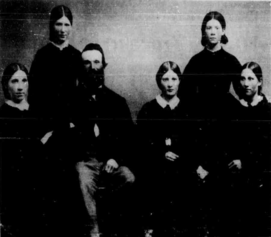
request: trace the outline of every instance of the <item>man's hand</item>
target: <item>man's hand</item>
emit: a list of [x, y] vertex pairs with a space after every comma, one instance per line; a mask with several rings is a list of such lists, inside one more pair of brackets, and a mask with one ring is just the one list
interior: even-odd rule
[[233, 160], [233, 161], [229, 163], [228, 167], [231, 169], [234, 167], [238, 168], [239, 169], [243, 168], [242, 167], [241, 161], [239, 160]]
[[197, 173], [201, 179], [204, 179], [209, 173], [209, 172], [205, 170], [200, 166], [199, 166], [196, 172], [197, 172]]
[[41, 142], [45, 145], [50, 137], [52, 136], [53, 131], [49, 131], [51, 132], [46, 133], [42, 139], [41, 138]]
[[174, 161], [178, 158], [180, 157], [176, 154], [170, 151], [168, 151], [167, 153], [166, 151], [165, 158], [171, 161]]
[[118, 164], [114, 159], [109, 159], [106, 164], [105, 167], [106, 172], [111, 173], [120, 166]]

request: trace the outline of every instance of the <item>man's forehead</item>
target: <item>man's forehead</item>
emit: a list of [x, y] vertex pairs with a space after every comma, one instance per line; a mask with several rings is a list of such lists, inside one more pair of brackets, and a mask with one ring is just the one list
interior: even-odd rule
[[88, 50], [82, 53], [82, 59], [85, 60], [93, 61], [96, 60], [102, 61], [102, 55], [100, 51], [96, 50]]

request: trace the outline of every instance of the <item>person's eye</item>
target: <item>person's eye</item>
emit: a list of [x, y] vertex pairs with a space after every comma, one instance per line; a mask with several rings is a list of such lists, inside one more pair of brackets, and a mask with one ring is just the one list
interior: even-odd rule
[[21, 81], [25, 83], [28, 82], [28, 79], [25, 78]]
[[67, 23], [66, 22], [65, 26], [68, 27], [71, 25]]
[[19, 82], [17, 81], [19, 80], [15, 79], [10, 81], [12, 82], [10, 83], [15, 84]]
[[98, 60], [93, 61], [96, 63], [94, 64], [99, 64], [101, 62]]

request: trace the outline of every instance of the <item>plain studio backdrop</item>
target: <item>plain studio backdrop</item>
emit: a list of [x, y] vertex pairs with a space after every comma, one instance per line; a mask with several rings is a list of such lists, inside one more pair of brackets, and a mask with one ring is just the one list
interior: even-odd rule
[[[106, 85], [127, 99], [133, 118], [135, 118], [143, 103], [154, 98], [159, 92], [155, 80], [156, 73], [160, 65], [167, 60], [175, 61], [180, 67], [182, 72], [192, 56], [202, 50], [201, 41], [201, 26], [204, 16], [210, 11], [218, 11], [225, 17], [227, 26], [226, 31], [229, 40], [228, 44], [224, 46], [225, 50], [236, 56], [242, 64], [251, 61], [259, 62], [263, 70], [264, 80], [263, 92], [270, 98], [271, 94], [270, 72], [271, 60], [270, 50], [271, 34], [271, 25], [270, 2], [239, 1], [235, 2], [163, 0], [20, 0], [0, 0], [1, 15], [0, 36], [0, 75], [9, 63], [17, 61], [23, 63], [29, 70], [36, 51], [48, 42], [49, 34], [49, 13], [54, 6], [64, 4], [70, 8], [74, 16], [73, 31], [69, 42], [81, 51], [86, 44], [91, 42], [100, 44], [104, 50], [108, 65], [105, 71], [106, 77]], [[3, 94], [0, 87], [0, 106], [4, 101]]]

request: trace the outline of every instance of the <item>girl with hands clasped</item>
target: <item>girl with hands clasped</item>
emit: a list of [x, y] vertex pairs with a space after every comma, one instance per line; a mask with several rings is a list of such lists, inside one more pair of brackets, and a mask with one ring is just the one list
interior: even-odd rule
[[[175, 147], [176, 145], [175, 143], [178, 135], [173, 131], [178, 128], [174, 126], [176, 126], [176, 121], [178, 117], [185, 116], [180, 109], [180, 100], [177, 95], [180, 83], [181, 73], [178, 65], [169, 61], [162, 64], [157, 73], [156, 77], [156, 81], [158, 86], [162, 93], [156, 96], [154, 100], [148, 102], [144, 105], [139, 113], [138, 118], [138, 123], [139, 127], [144, 134], [144, 139], [151, 147], [156, 148], [152, 150], [156, 154], [159, 150], [159, 155], [163, 154], [163, 158], [161, 161], [165, 159], [169, 161], [174, 162], [178, 160], [179, 156], [177, 151]], [[155, 161], [156, 164], [159, 161]]]
[[[230, 163], [228, 165], [231, 175], [231, 186], [236, 187], [236, 190], [232, 191], [233, 203], [239, 203], [235, 210], [240, 210], [239, 215], [242, 221], [238, 228], [244, 236], [266, 236], [270, 235], [270, 157], [270, 141], [271, 105], [262, 91], [263, 79], [262, 70], [259, 64], [255, 62], [248, 62], [243, 65], [240, 71], [240, 77], [234, 84], [234, 89], [239, 98], [229, 96], [226, 112], [230, 118], [228, 133], [232, 138], [228, 151]], [[237, 179], [236, 173], [240, 173], [241, 179]]]
[[[227, 148], [228, 140], [224, 140], [227, 143], [221, 142], [225, 139], [221, 130], [221, 123], [224, 119], [224, 111], [227, 103], [227, 99], [230, 89], [231, 83], [237, 80], [240, 74], [241, 65], [236, 57], [223, 48], [229, 42], [226, 32], [226, 21], [223, 15], [219, 12], [215, 11], [210, 11], [204, 17], [201, 26], [201, 45], [204, 47], [202, 51], [194, 55], [189, 61], [184, 70], [184, 78], [180, 93], [180, 97], [189, 109], [189, 117], [195, 119], [194, 126], [195, 131], [194, 135], [196, 145], [194, 149], [197, 154], [193, 158], [197, 160], [197, 166], [195, 170], [198, 176], [198, 189], [200, 200], [197, 200], [196, 205], [198, 205], [197, 209], [200, 210], [198, 224], [200, 226], [206, 226], [207, 230], [203, 230], [202, 236], [215, 232], [214, 227], [221, 223], [220, 216], [225, 214], [221, 211], [221, 198], [219, 190], [221, 186], [219, 179], [221, 179], [221, 167], [224, 167], [223, 152]], [[229, 165], [232, 168], [236, 166], [240, 167], [239, 163], [235, 161]]]
[[[177, 94], [179, 89], [182, 77], [180, 69], [177, 64], [171, 61], [167, 61], [161, 65], [156, 75], [156, 81], [161, 93], [154, 99], [144, 104], [139, 113], [137, 122], [139, 129], [139, 135], [142, 148], [145, 152], [144, 157], [144, 166], [143, 185], [146, 189], [147, 195], [144, 196], [148, 208], [151, 208], [150, 212], [153, 212], [155, 223], [154, 232], [165, 233], [173, 222], [182, 218], [187, 220], [184, 207], [182, 205], [182, 210], [178, 211], [181, 204], [185, 203], [184, 199], [189, 195], [185, 191], [188, 186], [190, 171], [190, 159], [188, 158], [190, 141], [190, 135], [188, 131], [189, 126], [185, 123], [187, 116], [184, 108]], [[181, 186], [183, 195], [179, 196]], [[178, 228], [182, 228], [183, 226], [178, 225]], [[186, 222], [182, 220], [183, 225]]]
[[232, 121], [231, 126], [229, 132], [234, 134], [234, 142], [232, 142], [232, 149], [230, 153], [230, 157], [232, 161], [228, 164], [229, 169], [235, 168], [248, 170], [249, 169], [256, 171], [263, 169], [268, 166], [268, 154], [266, 153], [268, 150], [266, 146], [269, 140], [270, 134], [268, 131], [268, 123], [271, 118], [271, 107], [270, 103], [262, 92], [262, 86], [263, 80], [262, 71], [260, 65], [254, 62], [248, 62], [242, 66], [241, 73], [239, 80], [234, 83], [234, 89], [239, 98], [237, 99], [231, 95], [228, 100], [227, 112], [226, 112]]

